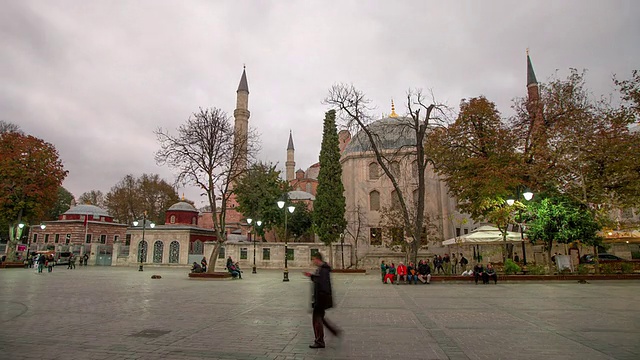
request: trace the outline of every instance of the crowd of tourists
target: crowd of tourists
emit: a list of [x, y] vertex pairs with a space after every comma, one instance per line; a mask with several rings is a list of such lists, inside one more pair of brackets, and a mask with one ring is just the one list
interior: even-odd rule
[[[48, 273], [53, 272], [54, 267], [58, 264], [53, 253], [37, 253], [27, 260], [25, 260], [25, 268], [34, 268], [36, 273], [42, 273], [46, 267]], [[67, 269], [76, 269], [76, 263], [79, 261], [80, 266], [86, 266], [89, 258], [88, 254], [85, 254], [82, 256], [71, 253], [68, 258]]]
[[487, 284], [491, 279], [497, 284], [497, 273], [490, 262], [485, 268], [481, 263], [477, 263], [472, 269], [467, 270], [468, 261], [461, 252], [457, 258], [455, 253], [450, 256], [446, 254], [443, 256], [439, 255], [435, 255], [432, 262], [428, 259], [420, 260], [417, 265], [410, 261], [407, 266], [403, 262], [399, 262], [397, 266], [393, 263], [387, 264], [383, 260], [380, 265], [381, 275], [381, 279], [384, 284], [399, 284], [402, 282], [409, 284], [417, 284], [419, 280], [422, 284], [429, 284], [431, 280], [432, 274], [439, 275], [457, 275], [458, 273], [462, 276], [473, 276], [476, 284], [481, 280], [483, 284]]

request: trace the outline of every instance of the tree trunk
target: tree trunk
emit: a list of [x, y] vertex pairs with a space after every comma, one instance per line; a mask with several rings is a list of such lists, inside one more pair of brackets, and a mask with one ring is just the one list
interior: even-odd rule
[[216, 245], [215, 245], [211, 255], [210, 256], [208, 267], [206, 273], [211, 274], [215, 272], [215, 268], [216, 262], [217, 261], [222, 243], [220, 242], [216, 242]]
[[549, 266], [550, 271], [552, 271], [552, 267], [556, 265], [551, 261], [551, 254], [553, 247], [552, 248], [553, 242], [554, 241], [550, 241], [547, 246], [547, 258]]
[[594, 245], [594, 268], [595, 274], [599, 274], [600, 272], [599, 266], [598, 251], [597, 245]]

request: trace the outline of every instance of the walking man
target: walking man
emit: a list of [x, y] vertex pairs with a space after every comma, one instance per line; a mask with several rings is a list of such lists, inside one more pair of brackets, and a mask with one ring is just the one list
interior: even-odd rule
[[341, 330], [329, 322], [325, 317], [325, 311], [333, 306], [331, 283], [330, 275], [331, 269], [329, 265], [322, 260], [322, 255], [318, 252], [313, 255], [312, 259], [317, 268], [314, 274], [307, 272], [303, 274], [313, 280], [313, 294], [312, 305], [313, 311], [312, 320], [315, 338], [314, 344], [308, 346], [311, 348], [325, 348], [324, 335], [324, 327], [325, 325], [334, 336], [340, 336]]

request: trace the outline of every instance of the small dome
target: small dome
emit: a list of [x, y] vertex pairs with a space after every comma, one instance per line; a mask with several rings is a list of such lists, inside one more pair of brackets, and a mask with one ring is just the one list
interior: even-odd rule
[[294, 190], [296, 191], [292, 191], [288, 192], [288, 196], [290, 200], [315, 200], [315, 197], [310, 193], [304, 191]]
[[[378, 136], [378, 149], [399, 149], [403, 147], [408, 147], [415, 146], [415, 131], [411, 128], [412, 124], [410, 118], [405, 118], [398, 117], [394, 118], [386, 118], [375, 121], [368, 125], [369, 129]], [[351, 140], [344, 150], [345, 154], [360, 152], [372, 151], [368, 137], [364, 131], [359, 131]]]
[[106, 210], [94, 205], [84, 204], [75, 206], [73, 206], [63, 214], [65, 215], [88, 215], [99, 216], [110, 217]]
[[182, 201], [170, 206], [167, 211], [181, 211], [196, 212], [198, 211], [194, 206], [189, 203]]

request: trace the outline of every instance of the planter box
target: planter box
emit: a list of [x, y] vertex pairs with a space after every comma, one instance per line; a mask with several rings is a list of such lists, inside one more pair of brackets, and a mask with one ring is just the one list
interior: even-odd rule
[[332, 269], [331, 273], [337, 273], [356, 274], [366, 274], [366, 269]]
[[218, 280], [231, 279], [232, 277], [230, 273], [226, 272], [216, 272], [212, 273], [189, 273], [188, 276], [191, 279], [214, 279]]
[[1, 264], [0, 263], [0, 268], [23, 268], [25, 267], [24, 262], [6, 262], [6, 261]]

